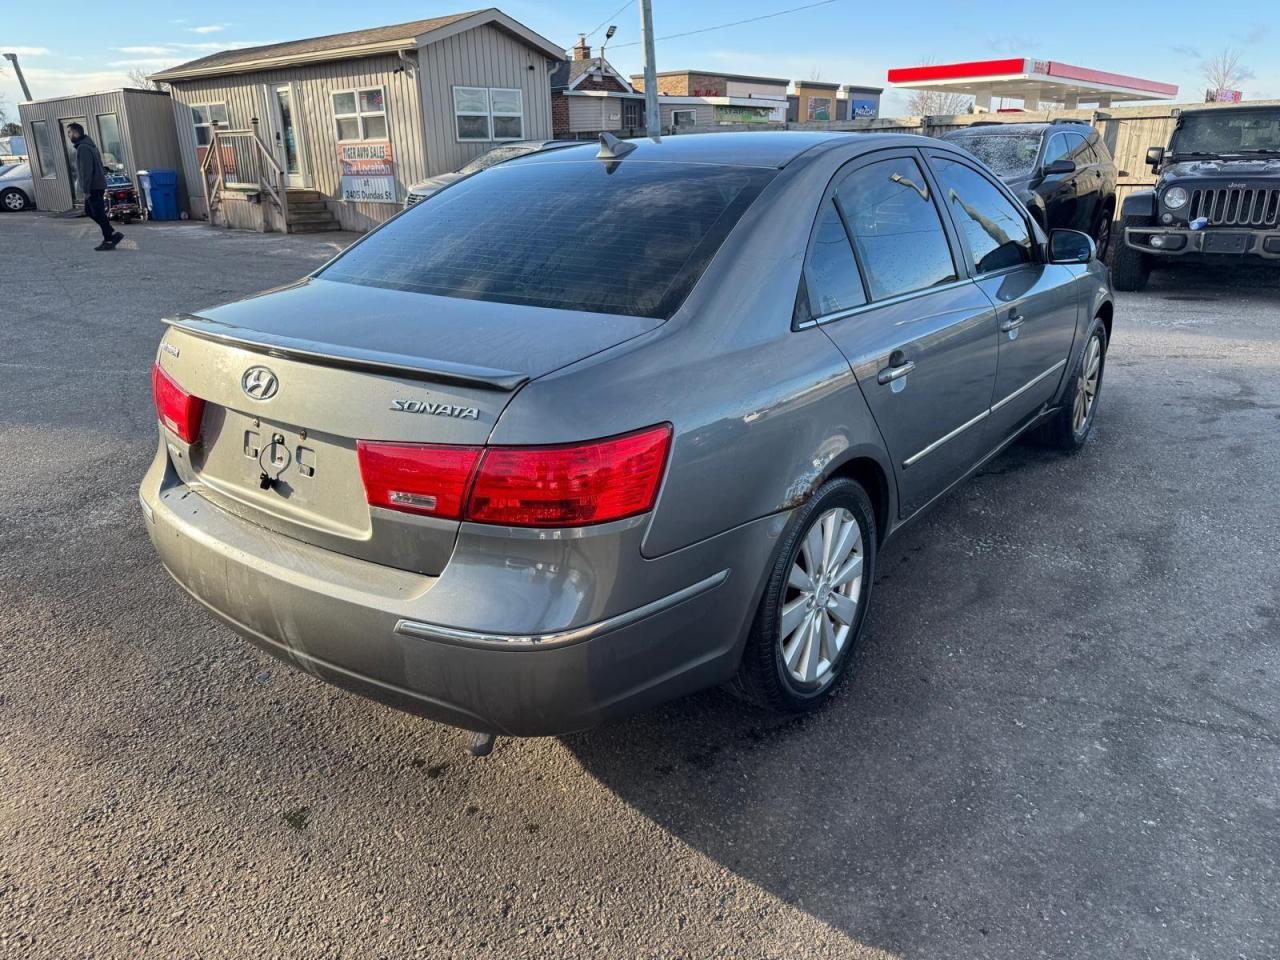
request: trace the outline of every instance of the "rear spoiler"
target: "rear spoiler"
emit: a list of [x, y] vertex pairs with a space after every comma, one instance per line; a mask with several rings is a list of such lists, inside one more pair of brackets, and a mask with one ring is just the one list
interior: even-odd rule
[[199, 338], [227, 344], [269, 356], [298, 360], [319, 365], [386, 374], [434, 382], [510, 392], [515, 390], [529, 380], [528, 374], [499, 369], [347, 347], [279, 336], [239, 327], [190, 314], [162, 318], [164, 324]]

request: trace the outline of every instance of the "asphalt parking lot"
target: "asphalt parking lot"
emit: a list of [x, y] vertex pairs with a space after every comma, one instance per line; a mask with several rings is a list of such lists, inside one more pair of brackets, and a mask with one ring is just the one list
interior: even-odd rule
[[148, 374], [164, 313], [210, 305], [295, 279], [330, 257], [344, 238], [259, 236], [187, 224], [135, 226], [117, 253], [93, 253], [93, 224], [35, 214], [0, 216], [0, 956], [13, 957], [428, 957], [1251, 958], [1280, 957], [1280, 282], [1268, 276], [1156, 278], [1146, 293], [1121, 296], [1095, 437], [1075, 458], [1017, 445], [885, 550], [855, 674], [828, 710], [797, 722], [760, 714], [715, 691], [585, 735], [500, 743], [487, 761], [467, 758], [462, 735], [342, 693], [253, 651], [191, 602], [160, 568], [144, 531], [135, 490], [156, 443]]

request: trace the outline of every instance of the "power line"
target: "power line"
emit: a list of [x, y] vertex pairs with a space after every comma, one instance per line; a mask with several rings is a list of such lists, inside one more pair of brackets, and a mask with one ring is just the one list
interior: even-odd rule
[[[818, 1], [763, 15], [655, 38], [657, 40], [667, 40], [700, 34], [726, 28], [765, 20], [796, 12], [823, 6], [837, 2], [837, 0], [818, 0]], [[615, 50], [640, 44], [644, 41], [635, 41], [627, 43], [614, 45], [611, 49]]]
[[589, 39], [599, 32], [601, 29], [608, 25], [620, 14], [633, 4], [636, 0], [628, 0], [620, 8], [608, 17], [599, 25], [589, 33], [584, 35], [586, 39]]

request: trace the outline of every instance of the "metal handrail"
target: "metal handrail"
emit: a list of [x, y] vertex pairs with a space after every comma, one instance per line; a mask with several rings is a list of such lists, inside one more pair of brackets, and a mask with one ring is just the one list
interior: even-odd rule
[[[257, 118], [253, 118], [251, 130], [224, 130], [215, 125], [211, 129], [211, 143], [204, 159], [200, 165], [211, 220], [222, 199], [227, 183], [222, 154], [224, 142], [246, 138], [253, 148], [251, 154], [253, 170], [245, 172], [251, 175], [238, 182], [254, 186], [267, 195], [280, 212], [286, 231], [288, 222], [288, 203], [285, 171], [259, 134]], [[267, 166], [275, 173], [274, 180], [264, 175]], [[211, 177], [211, 166], [217, 169]]]

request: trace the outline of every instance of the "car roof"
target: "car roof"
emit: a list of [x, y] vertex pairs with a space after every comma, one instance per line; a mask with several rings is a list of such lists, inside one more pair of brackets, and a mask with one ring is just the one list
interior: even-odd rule
[[[910, 134], [798, 131], [767, 131], [670, 135], [657, 140], [635, 138], [623, 142], [636, 145], [619, 159], [623, 162], [630, 158], [648, 161], [715, 164], [780, 168], [809, 151], [847, 146], [859, 148], [858, 152], [890, 146], [937, 146], [937, 139]], [[503, 166], [531, 163], [594, 159], [599, 148], [598, 141], [584, 141], [580, 147], [544, 151], [509, 161]]]
[[1092, 126], [1084, 121], [1061, 121], [1010, 123], [1002, 123], [997, 121], [981, 122], [962, 128], [950, 131], [943, 135], [943, 139], [959, 139], [967, 137], [982, 136], [1020, 135], [1024, 136], [1039, 135], [1047, 131], [1061, 129], [1081, 133], [1092, 132]]

